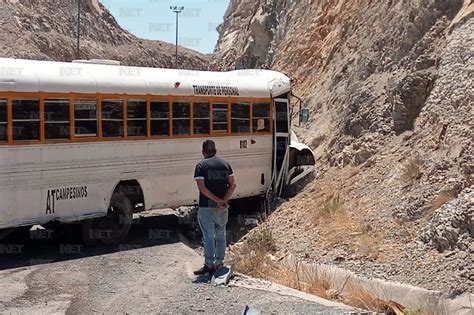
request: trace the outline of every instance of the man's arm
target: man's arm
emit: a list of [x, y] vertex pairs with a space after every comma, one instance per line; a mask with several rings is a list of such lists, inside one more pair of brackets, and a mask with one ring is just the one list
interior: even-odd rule
[[226, 204], [227, 203], [229, 199], [230, 199], [234, 192], [236, 187], [235, 180], [234, 176], [232, 174], [228, 179], [228, 187], [225, 196], [224, 195], [223, 200]]
[[197, 178], [196, 180], [199, 191], [205, 196], [216, 203], [220, 206], [224, 205], [227, 203], [224, 200], [219, 198], [208, 189], [206, 188], [205, 184], [205, 180], [200, 178]]

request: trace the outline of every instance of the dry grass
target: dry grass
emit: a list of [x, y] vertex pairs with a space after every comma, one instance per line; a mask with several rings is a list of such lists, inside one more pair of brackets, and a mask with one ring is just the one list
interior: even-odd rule
[[374, 261], [378, 259], [380, 255], [381, 237], [378, 237], [378, 235], [369, 236], [364, 234], [359, 237], [358, 248], [361, 254], [365, 257], [372, 261]]
[[237, 271], [251, 276], [258, 277], [264, 277], [265, 273], [264, 270], [266, 267], [267, 254], [263, 251], [251, 252], [245, 250], [234, 253], [230, 256], [229, 261], [234, 267]]
[[[248, 275], [269, 280], [276, 283], [330, 300], [339, 300], [346, 304], [371, 311], [397, 315], [405, 314], [404, 306], [392, 301], [387, 302], [380, 299], [374, 294], [353, 280], [346, 281], [340, 290], [337, 289], [337, 282], [331, 274], [318, 266], [296, 262], [290, 266], [288, 262], [284, 263], [270, 259], [270, 249], [274, 248], [274, 244], [268, 231], [262, 230], [257, 234], [252, 236], [254, 243], [250, 246], [245, 245], [236, 252], [232, 254], [232, 261], [237, 271], [244, 273]], [[405, 313], [408, 314], [417, 314], [415, 313]]]
[[361, 209], [360, 200], [353, 200], [350, 202], [346, 202], [336, 193], [328, 187], [329, 197], [320, 196], [321, 204], [313, 214], [312, 223], [317, 226], [320, 238], [319, 243], [324, 246], [347, 246], [360, 253], [364, 256], [371, 260], [375, 260], [379, 258], [380, 252], [380, 248], [383, 243], [383, 235], [366, 222], [363, 218], [356, 215], [362, 213]]
[[304, 286], [303, 289], [305, 292], [310, 293], [329, 300], [334, 300], [339, 299], [339, 292], [334, 287], [335, 280], [325, 271], [316, 267], [312, 268], [301, 266], [301, 272]]
[[347, 286], [347, 290], [343, 298], [343, 302], [350, 305], [367, 310], [380, 313], [387, 314], [400, 315], [405, 314], [405, 308], [401, 305], [393, 301], [384, 301], [379, 298], [374, 294], [361, 285], [351, 280]]
[[327, 219], [332, 217], [339, 213], [343, 210], [343, 203], [342, 203], [338, 194], [336, 194], [331, 196], [324, 201], [322, 205], [319, 209], [319, 213], [320, 217]]
[[[423, 224], [425, 224], [430, 220], [432, 219], [434, 215], [436, 210], [440, 208], [447, 203], [453, 200], [457, 197], [457, 195], [456, 191], [452, 190], [444, 190], [440, 192], [439, 193], [439, 194], [432, 199], [428, 205], [427, 209], [424, 211], [422, 219], [421, 218]], [[418, 237], [418, 233], [413, 233], [416, 238]]]
[[268, 273], [268, 269], [270, 269], [271, 262], [269, 258], [269, 254], [274, 253], [277, 248], [275, 239], [271, 230], [265, 228], [251, 233], [243, 245], [235, 249], [235, 251], [231, 253], [229, 260], [236, 270], [250, 276], [263, 277]]
[[266, 274], [266, 279], [271, 281], [294, 289], [301, 290], [301, 287], [298, 275], [294, 268], [290, 268], [279, 264], [274, 264], [273, 268]]
[[328, 245], [334, 245], [339, 243], [343, 240], [352, 239], [355, 235], [359, 235], [363, 233], [363, 225], [352, 218], [347, 209], [345, 204], [336, 193], [325, 200], [313, 218], [313, 222], [319, 227], [322, 241]]
[[433, 211], [440, 208], [441, 207], [445, 204], [456, 198], [456, 195], [454, 191], [450, 190], [444, 190], [439, 193], [430, 203], [429, 210]]
[[422, 170], [423, 162], [419, 157], [417, 157], [410, 160], [404, 165], [400, 179], [403, 187], [407, 187], [412, 186], [415, 182], [416, 180], [420, 179], [423, 174]]
[[334, 287], [335, 280], [325, 271], [317, 267], [312, 266], [308, 267], [307, 265], [296, 262], [294, 266], [282, 265], [275, 265], [271, 272], [267, 275], [267, 279], [280, 284], [305, 292], [330, 300], [335, 300], [339, 299], [339, 292]]
[[251, 249], [257, 251], [270, 252], [274, 252], [277, 250], [276, 241], [274, 237], [271, 229], [267, 228], [263, 228], [249, 235], [247, 242]]

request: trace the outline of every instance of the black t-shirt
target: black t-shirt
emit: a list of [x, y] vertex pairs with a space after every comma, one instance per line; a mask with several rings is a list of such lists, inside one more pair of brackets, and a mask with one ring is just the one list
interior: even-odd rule
[[[197, 179], [204, 179], [206, 188], [219, 198], [223, 198], [227, 192], [229, 176], [233, 176], [233, 172], [231, 166], [224, 160], [215, 155], [214, 156], [201, 160], [196, 166], [194, 178]], [[209, 199], [200, 192], [199, 201], [199, 207], [217, 207], [216, 203]]]

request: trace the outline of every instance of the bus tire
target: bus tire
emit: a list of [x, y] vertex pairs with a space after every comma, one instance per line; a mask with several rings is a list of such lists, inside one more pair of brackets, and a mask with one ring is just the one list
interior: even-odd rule
[[115, 191], [112, 196], [107, 214], [106, 216], [105, 216], [84, 221], [82, 225], [82, 237], [85, 244], [89, 246], [102, 245], [100, 244], [107, 245], [117, 244], [123, 241], [127, 236], [130, 230], [133, 216], [133, 208], [128, 198], [121, 191]]
[[286, 199], [289, 198], [295, 197], [298, 193], [298, 188], [296, 184], [292, 184], [294, 185], [284, 185], [282, 189], [281, 196], [281, 197]]

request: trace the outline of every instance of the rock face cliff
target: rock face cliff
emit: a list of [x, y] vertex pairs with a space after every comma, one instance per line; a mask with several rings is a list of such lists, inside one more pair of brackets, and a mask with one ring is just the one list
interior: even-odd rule
[[[29, 0], [0, 0], [0, 23], [1, 27], [0, 38], [1, 45], [0, 56], [44, 60], [70, 61], [76, 58], [77, 1], [69, 1], [55, 0], [51, 1]], [[108, 59], [119, 60], [122, 64], [131, 66], [174, 67], [175, 53], [174, 45], [158, 41], [145, 40], [138, 38], [121, 28], [107, 9], [97, 0], [84, 0], [82, 5], [81, 26], [81, 52], [80, 59]], [[181, 68], [194, 69], [207, 69], [208, 57], [204, 55], [185, 48], [180, 48], [179, 63]]]
[[[213, 63], [223, 69], [239, 67], [254, 68], [264, 65], [283, 72], [294, 79], [296, 95], [303, 96], [312, 112], [310, 124], [296, 130], [301, 138], [315, 150], [319, 175], [301, 194], [285, 203], [267, 224], [273, 228], [280, 240], [281, 252], [330, 263], [337, 262], [360, 273], [422, 285], [456, 293], [472, 290], [474, 283], [473, 254], [474, 220], [474, 123], [474, 3], [470, 0], [300, 0], [232, 0], [223, 23], [219, 28], [220, 35]], [[340, 238], [337, 242], [328, 242], [335, 220], [321, 223], [320, 213], [342, 211], [350, 223], [346, 232], [336, 231]], [[437, 280], [429, 276], [437, 273]]]

